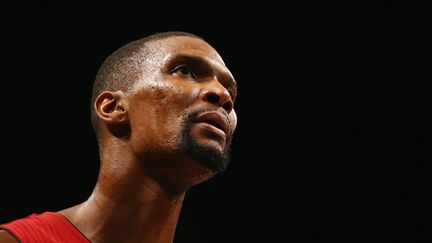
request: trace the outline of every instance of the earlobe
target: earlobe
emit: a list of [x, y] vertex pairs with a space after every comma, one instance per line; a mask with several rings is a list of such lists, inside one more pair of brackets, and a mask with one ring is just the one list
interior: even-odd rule
[[99, 119], [100, 119], [106, 123], [113, 125], [117, 124], [119, 125], [124, 124], [128, 122], [128, 117], [126, 100], [124, 98], [124, 93], [120, 91], [114, 92], [105, 91], [99, 95], [95, 101], [95, 107], [96, 113]]

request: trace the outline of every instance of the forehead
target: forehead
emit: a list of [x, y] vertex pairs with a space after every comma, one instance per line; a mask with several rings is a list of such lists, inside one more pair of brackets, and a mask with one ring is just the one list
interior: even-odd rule
[[201, 56], [207, 59], [212, 62], [216, 62], [225, 66], [224, 62], [216, 50], [206, 42], [200, 39], [192, 37], [186, 36], [174, 36], [170, 37], [154, 41], [155, 42], [150, 43], [150, 47], [153, 49], [157, 59], [161, 60], [165, 60], [172, 56], [180, 54], [187, 54], [197, 56]]

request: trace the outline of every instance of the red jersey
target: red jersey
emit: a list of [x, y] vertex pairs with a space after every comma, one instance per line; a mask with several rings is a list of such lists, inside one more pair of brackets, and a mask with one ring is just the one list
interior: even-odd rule
[[54, 212], [46, 212], [39, 214], [32, 214], [24, 218], [15, 220], [8, 223], [2, 224], [0, 226], [18, 239], [22, 243], [89, 243], [90, 241], [70, 222], [61, 214]]

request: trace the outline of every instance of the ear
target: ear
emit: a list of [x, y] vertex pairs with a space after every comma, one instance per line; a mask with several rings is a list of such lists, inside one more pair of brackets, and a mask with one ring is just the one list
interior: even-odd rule
[[124, 93], [121, 91], [112, 92], [106, 91], [99, 95], [96, 99], [94, 104], [96, 113], [98, 118], [109, 125], [124, 125], [128, 123], [128, 109], [127, 104]]

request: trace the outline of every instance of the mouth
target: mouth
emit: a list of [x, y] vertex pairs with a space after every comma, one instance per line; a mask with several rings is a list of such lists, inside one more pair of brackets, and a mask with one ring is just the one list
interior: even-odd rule
[[216, 134], [225, 139], [230, 133], [230, 128], [229, 123], [227, 117], [217, 112], [207, 112], [198, 116], [197, 121], [196, 119], [195, 123], [200, 123], [204, 125], [206, 127], [212, 132]]

